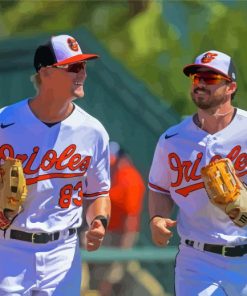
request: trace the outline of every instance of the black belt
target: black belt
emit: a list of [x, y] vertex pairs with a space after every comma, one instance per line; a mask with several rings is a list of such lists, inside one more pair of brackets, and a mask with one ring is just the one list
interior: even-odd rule
[[[203, 244], [202, 250], [218, 254], [225, 256], [234, 257], [240, 257], [246, 254], [247, 254], [247, 244], [244, 245], [232, 246], [217, 245], [211, 244]], [[200, 249], [195, 246], [196, 244], [197, 243], [191, 240], [185, 240], [185, 244], [187, 245], [195, 248], [198, 249]]]
[[[16, 230], [11, 230], [10, 233], [10, 238], [34, 243], [39, 244], [44, 244], [49, 242], [52, 241], [58, 240], [60, 235], [60, 232], [48, 233], [30, 233], [22, 231]], [[67, 230], [69, 231], [69, 236], [75, 233], [76, 231], [76, 229], [72, 228]]]

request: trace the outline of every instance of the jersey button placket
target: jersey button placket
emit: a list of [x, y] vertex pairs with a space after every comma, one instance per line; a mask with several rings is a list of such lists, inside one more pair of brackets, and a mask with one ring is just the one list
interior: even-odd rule
[[210, 162], [210, 161], [214, 155], [212, 147], [214, 145], [216, 137], [211, 135], [208, 135], [206, 143], [206, 163]]

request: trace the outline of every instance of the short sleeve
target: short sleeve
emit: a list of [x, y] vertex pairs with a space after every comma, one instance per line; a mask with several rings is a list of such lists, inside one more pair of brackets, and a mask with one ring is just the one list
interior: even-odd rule
[[165, 141], [164, 137], [161, 136], [157, 144], [154, 155], [151, 167], [149, 174], [149, 181], [148, 185], [149, 189], [158, 192], [168, 194], [170, 194], [169, 188], [170, 186], [170, 177], [168, 171], [168, 158], [165, 145]]
[[94, 154], [89, 168], [87, 172], [87, 176], [85, 181], [84, 196], [85, 199], [93, 199], [105, 196], [109, 194], [110, 186], [110, 163], [109, 158], [110, 160], [109, 153], [109, 137], [105, 130], [103, 133], [99, 135], [95, 145]]

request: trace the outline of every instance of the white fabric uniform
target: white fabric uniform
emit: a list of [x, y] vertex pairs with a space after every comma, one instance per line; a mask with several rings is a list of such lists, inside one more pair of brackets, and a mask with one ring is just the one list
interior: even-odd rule
[[[180, 251], [177, 257], [176, 276], [178, 295], [203, 295], [247, 295], [247, 272], [240, 282], [236, 293], [226, 294], [215, 294], [208, 292], [202, 293], [193, 292], [194, 285], [190, 281], [192, 271], [197, 275], [197, 285], [200, 285], [200, 274], [202, 283], [205, 279], [202, 274], [198, 272], [201, 268], [192, 260], [186, 260], [186, 256], [191, 259], [191, 254], [195, 257], [207, 259], [208, 266], [213, 280], [215, 257], [222, 261], [220, 266], [226, 271], [223, 263], [232, 260], [237, 264], [239, 262], [239, 272], [246, 271], [247, 265], [247, 257], [246, 255], [237, 259], [230, 259], [213, 253], [199, 252], [191, 247], [185, 246], [184, 241], [187, 239], [201, 243], [199, 248], [201, 250], [203, 243], [225, 245], [236, 245], [247, 244], [247, 227], [240, 228], [233, 223], [225, 213], [213, 205], [209, 200], [202, 181], [200, 173], [201, 168], [214, 159], [227, 157], [232, 160], [237, 173], [241, 180], [247, 182], [247, 112], [239, 109], [237, 109], [236, 115], [230, 124], [222, 130], [212, 135], [197, 127], [193, 121], [192, 117], [188, 117], [179, 124], [168, 129], [159, 139], [155, 152], [149, 176], [149, 188], [154, 191], [166, 194], [170, 196], [178, 206], [177, 228], [181, 241]], [[185, 289], [185, 285], [189, 285], [190, 293]], [[245, 294], [242, 292], [245, 288]]]
[[[23, 206], [25, 210], [18, 215], [6, 232], [0, 230], [0, 296], [7, 295], [35, 295], [39, 296], [62, 295], [80, 295], [80, 252], [76, 233], [69, 236], [68, 230], [77, 228], [81, 225], [82, 219], [83, 199], [89, 199], [102, 198], [107, 195], [110, 187], [109, 166], [109, 137], [101, 123], [76, 105], [71, 115], [61, 122], [49, 127], [34, 116], [28, 104], [28, 99], [22, 101], [0, 110], [0, 160], [6, 157], [15, 157], [22, 160], [28, 189], [28, 196]], [[47, 233], [60, 232], [59, 240], [43, 244], [38, 244], [10, 239], [10, 230], [19, 230], [34, 233]]]

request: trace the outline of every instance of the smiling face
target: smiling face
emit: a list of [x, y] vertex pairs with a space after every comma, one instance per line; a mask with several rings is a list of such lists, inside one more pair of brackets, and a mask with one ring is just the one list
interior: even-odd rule
[[72, 93], [75, 98], [83, 97], [84, 95], [84, 83], [86, 79], [87, 76], [86, 71], [86, 63], [84, 63], [84, 65], [78, 73], [71, 72], [67, 72], [72, 76], [72, 85], [71, 89]]
[[228, 81], [225, 77], [221, 76], [217, 73], [210, 71], [206, 68], [199, 68], [194, 77], [192, 74], [192, 80], [191, 95], [192, 99], [196, 106], [200, 108], [205, 110], [207, 109], [214, 108], [223, 104], [231, 99], [231, 94], [235, 91], [236, 83], [232, 82], [228, 79]]
[[62, 94], [62, 97], [75, 98], [84, 97], [84, 83], [87, 77], [86, 70], [86, 62], [80, 63], [72, 64], [68, 65], [53, 67], [54, 66], [49, 67], [41, 68], [40, 73], [42, 83], [47, 89], [51, 89], [54, 93]]

